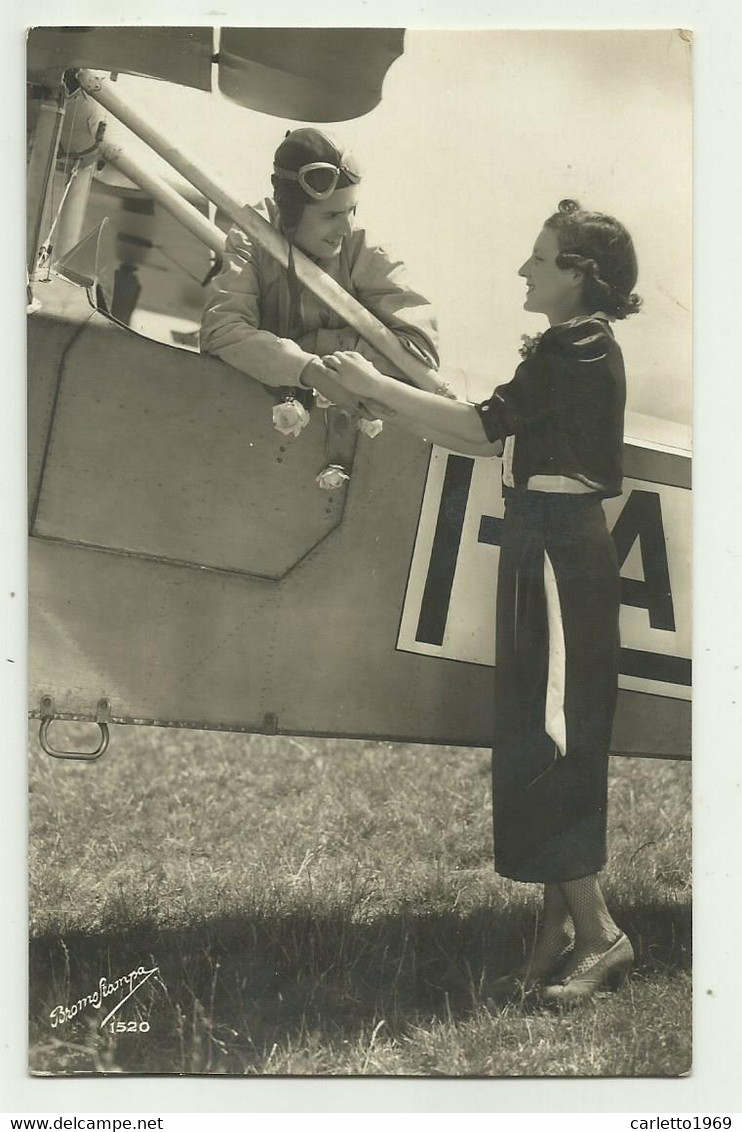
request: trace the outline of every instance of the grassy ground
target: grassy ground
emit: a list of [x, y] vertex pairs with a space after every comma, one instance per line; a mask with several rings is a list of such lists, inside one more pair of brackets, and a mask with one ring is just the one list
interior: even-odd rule
[[[44, 756], [33, 739], [31, 761], [31, 1006], [30, 1067], [35, 1073], [154, 1073], [490, 1076], [658, 1076], [682, 1074], [690, 1067], [690, 772], [688, 764], [613, 758], [611, 778], [611, 862], [605, 885], [610, 904], [638, 952], [636, 972], [625, 988], [562, 1016], [517, 1005], [487, 1006], [487, 981], [508, 970], [521, 956], [536, 906], [535, 888], [495, 879], [492, 867], [488, 752], [461, 748], [257, 737], [143, 728], [114, 728], [110, 752], [97, 764], [59, 763]], [[114, 995], [53, 1029], [50, 1012], [141, 966], [160, 970], [120, 1008], [117, 1021], [149, 1024], [149, 1032], [111, 1034], [98, 1025], [123, 994]]]

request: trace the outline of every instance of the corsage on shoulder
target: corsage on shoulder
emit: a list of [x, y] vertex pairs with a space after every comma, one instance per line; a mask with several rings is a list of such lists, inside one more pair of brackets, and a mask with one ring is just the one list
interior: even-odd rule
[[543, 332], [540, 332], [535, 335], [521, 334], [521, 345], [519, 348], [519, 354], [524, 360], [530, 358], [536, 351], [543, 335]]

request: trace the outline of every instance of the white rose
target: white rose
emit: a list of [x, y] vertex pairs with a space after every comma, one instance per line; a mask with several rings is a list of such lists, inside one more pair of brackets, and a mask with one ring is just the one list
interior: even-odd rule
[[315, 390], [315, 396], [317, 408], [321, 410], [326, 410], [333, 406], [334, 402], [327, 398], [318, 391]]
[[379, 419], [370, 420], [363, 418], [359, 418], [358, 423], [358, 430], [370, 438], [377, 436], [383, 430], [383, 422]]
[[276, 430], [285, 435], [298, 436], [302, 430], [309, 422], [309, 413], [296, 399], [289, 399], [273, 406], [273, 423]]
[[331, 464], [315, 477], [316, 481], [320, 488], [327, 490], [334, 490], [340, 488], [349, 480], [350, 476], [341, 465]]

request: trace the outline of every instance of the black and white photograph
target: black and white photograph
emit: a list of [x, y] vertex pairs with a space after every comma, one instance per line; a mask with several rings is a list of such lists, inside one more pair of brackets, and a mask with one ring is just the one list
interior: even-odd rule
[[26, 221], [28, 534], [28, 1074], [45, 1078], [148, 1076], [491, 1079], [682, 1078], [692, 1074], [691, 732], [692, 118], [693, 32], [669, 25], [651, 28], [36, 26], [27, 31]]

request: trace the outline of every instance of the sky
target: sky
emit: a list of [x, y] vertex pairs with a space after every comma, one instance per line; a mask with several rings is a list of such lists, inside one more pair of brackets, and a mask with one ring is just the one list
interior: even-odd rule
[[[364, 117], [327, 127], [353, 149], [365, 170], [358, 221], [372, 237], [405, 261], [418, 287], [432, 300], [439, 315], [443, 366], [466, 371], [470, 395], [487, 396], [495, 384], [509, 379], [517, 362], [521, 334], [543, 329], [543, 317], [523, 312], [524, 282], [516, 275], [543, 223], [563, 197], [576, 197], [584, 206], [616, 215], [632, 232], [639, 257], [643, 313], [615, 327], [628, 365], [628, 409], [688, 425], [691, 413], [690, 269], [691, 147], [690, 44], [678, 31], [412, 30], [406, 32], [404, 54], [389, 68], [380, 105]], [[242, 200], [251, 204], [269, 193], [272, 156], [286, 129], [300, 124], [239, 107], [221, 96], [122, 75], [117, 88]], [[126, 148], [143, 153], [129, 134]]]

